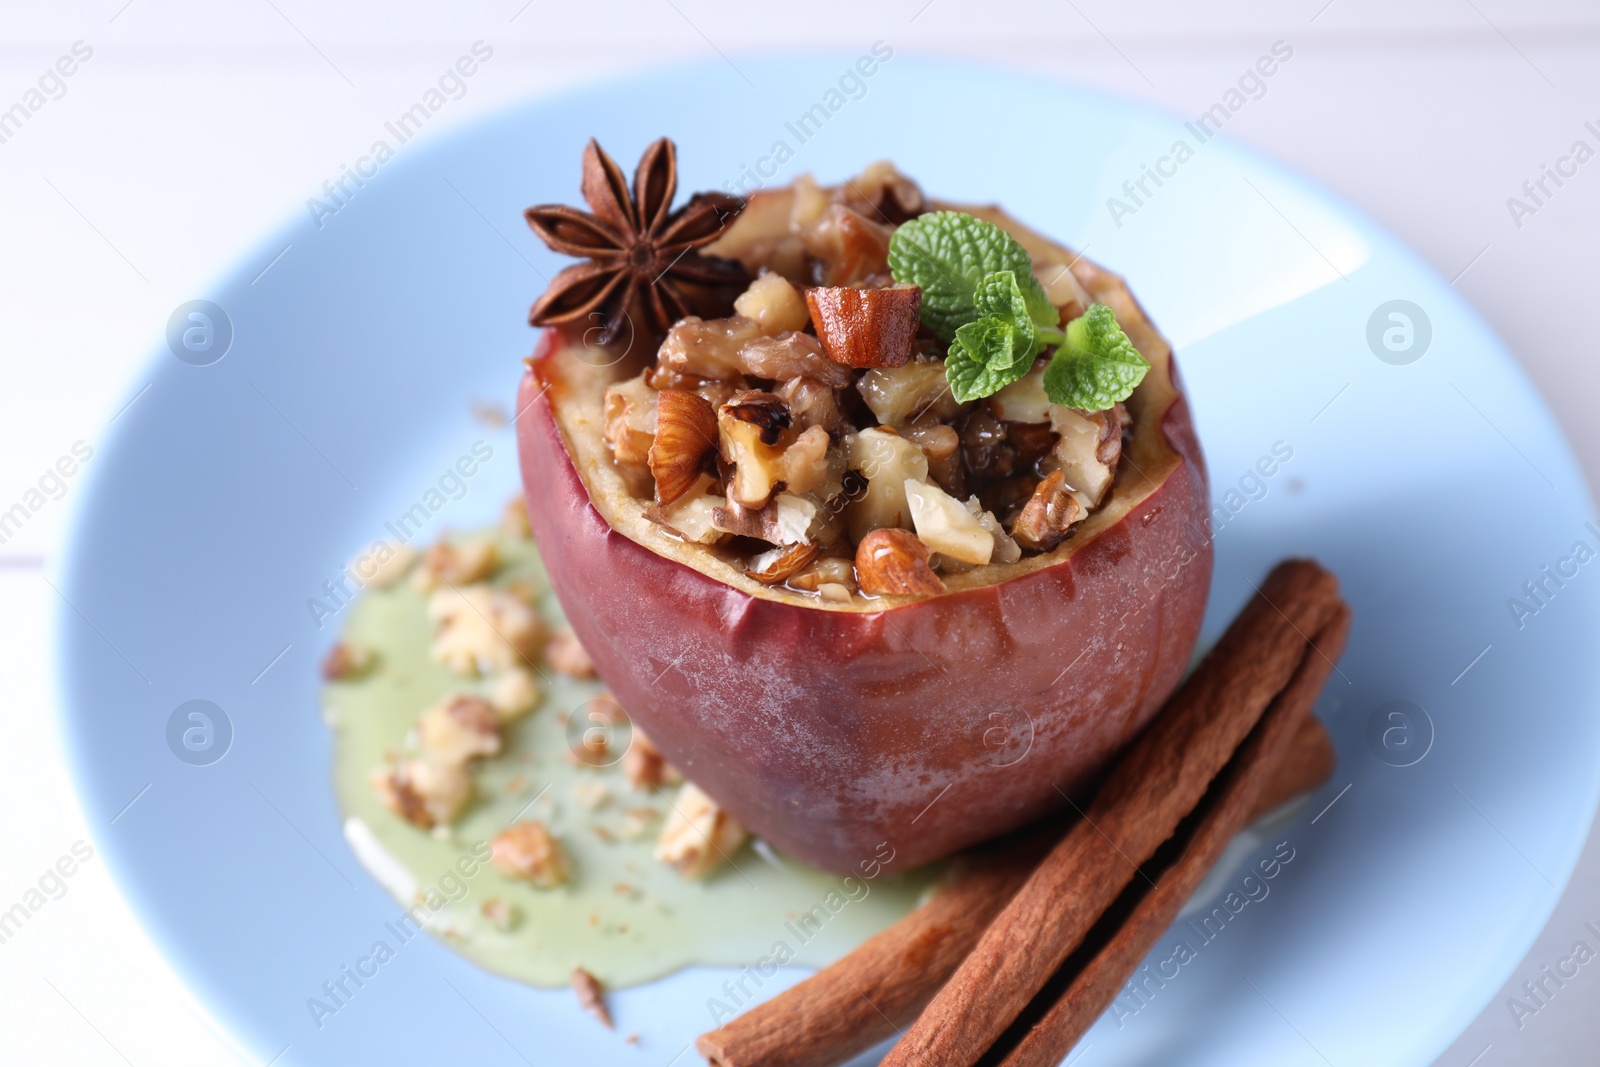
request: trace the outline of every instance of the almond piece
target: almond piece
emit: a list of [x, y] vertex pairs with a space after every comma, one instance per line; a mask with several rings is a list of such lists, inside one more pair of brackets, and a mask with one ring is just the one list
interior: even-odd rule
[[817, 334], [825, 353], [835, 362], [854, 368], [896, 367], [909, 363], [919, 322], [922, 292], [917, 286], [896, 286], [888, 289], [816, 288], [807, 290], [806, 299]]
[[798, 543], [790, 546], [773, 548], [750, 559], [745, 566], [745, 575], [764, 584], [772, 585], [783, 582], [806, 566], [817, 554], [819, 547], [814, 544]]
[[1020, 546], [1037, 551], [1048, 551], [1056, 547], [1065, 537], [1071, 525], [1083, 517], [1084, 509], [1065, 481], [1060, 469], [1051, 472], [1037, 487], [1032, 496], [1014, 521], [1011, 535]]
[[911, 532], [897, 528], [880, 528], [867, 534], [858, 545], [855, 560], [857, 581], [862, 592], [874, 595], [931, 595], [945, 592], [945, 587], [929, 566], [930, 549]]
[[655, 437], [648, 451], [648, 465], [656, 483], [657, 499], [662, 505], [668, 505], [679, 499], [694, 485], [706, 458], [716, 447], [718, 436], [716, 412], [709, 401], [694, 392], [672, 388], [658, 393]]

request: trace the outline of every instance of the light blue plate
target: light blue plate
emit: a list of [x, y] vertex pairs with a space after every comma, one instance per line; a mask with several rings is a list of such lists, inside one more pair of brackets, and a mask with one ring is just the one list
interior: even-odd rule
[[[1574, 865], [1595, 807], [1600, 569], [1577, 564], [1600, 546], [1581, 474], [1549, 413], [1488, 327], [1428, 267], [1367, 219], [1296, 175], [1221, 139], [1204, 143], [1178, 118], [1065, 85], [895, 55], [864, 76], [846, 56], [716, 61], [530, 104], [428, 145], [405, 145], [334, 212], [303, 210], [204, 298], [227, 316], [180, 320], [127, 393], [133, 400], [97, 461], [57, 581], [69, 603], [57, 617], [65, 725], [87, 814], [131, 904], [207, 1007], [260, 1059], [288, 1063], [686, 1063], [725, 973], [697, 970], [614, 997], [619, 1032], [642, 1035], [635, 1049], [579, 1014], [568, 992], [541, 993], [486, 974], [430, 939], [413, 939], [319, 1029], [305, 1003], [378, 940], [397, 909], [346, 849], [329, 784], [329, 733], [318, 718], [316, 665], [338, 622], [319, 628], [306, 604], [480, 438], [494, 455], [428, 529], [488, 520], [517, 483], [512, 435], [472, 419], [475, 399], [509, 406], [532, 336], [525, 308], [561, 264], [523, 226], [526, 204], [576, 200], [579, 150], [593, 133], [626, 165], [662, 132], [679, 141], [683, 191], [814, 173], [831, 182], [888, 157], [942, 198], [994, 201], [1123, 274], [1177, 349], [1209, 461], [1217, 512], [1217, 576], [1208, 632], [1216, 633], [1275, 559], [1311, 554], [1337, 571], [1356, 613], [1352, 644], [1322, 706], [1342, 759], [1334, 780], [1240, 863], [1256, 863], [1282, 841], [1294, 858], [1257, 887], [1238, 863], [1214, 881], [1208, 909], [1234, 888], [1260, 895], [1204, 942], [1199, 915], [1163, 939], [1151, 963], [1170, 958], [1181, 935], [1195, 952], [1090, 1032], [1095, 1063], [1426, 1065], [1482, 1007], [1534, 940]], [[214, 702], [232, 725], [223, 758], [208, 765], [226, 739], [168, 730], [175, 709], [192, 699]]]

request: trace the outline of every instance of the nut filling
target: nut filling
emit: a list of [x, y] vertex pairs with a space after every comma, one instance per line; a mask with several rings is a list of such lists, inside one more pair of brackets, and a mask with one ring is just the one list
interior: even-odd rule
[[[945, 591], [941, 576], [1054, 551], [1108, 497], [1133, 420], [1122, 402], [1092, 412], [1052, 402], [1046, 385], [1050, 354], [1043, 351], [989, 396], [958, 401], [946, 372], [946, 341], [929, 328], [920, 287], [897, 283], [888, 263], [896, 224], [929, 211], [920, 189], [885, 163], [838, 187], [820, 187], [806, 177], [787, 189], [759, 193], [709, 251], [739, 262], [754, 278], [723, 319], [678, 319], [640, 372], [609, 386], [604, 396], [604, 435], [612, 461], [651, 522], [730, 561], [755, 581], [834, 602], [881, 595], [928, 596]], [[1084, 314], [1091, 300], [1068, 270], [1040, 270], [1040, 289], [1063, 327]], [[890, 192], [901, 209], [892, 222], [880, 206]]]

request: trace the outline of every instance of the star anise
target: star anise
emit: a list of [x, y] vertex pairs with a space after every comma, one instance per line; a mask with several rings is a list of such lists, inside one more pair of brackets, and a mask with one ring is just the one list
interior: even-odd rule
[[715, 192], [698, 193], [676, 211], [670, 210], [677, 186], [676, 148], [672, 140], [662, 137], [646, 149], [637, 167], [631, 194], [619, 165], [591, 138], [584, 152], [581, 191], [590, 213], [560, 204], [531, 207], [524, 214], [531, 228], [552, 250], [586, 260], [561, 271], [530, 310], [530, 323], [537, 326], [565, 324], [593, 318], [601, 320], [599, 343], [609, 343], [629, 324], [660, 337], [687, 314], [728, 315], [732, 300], [751, 279], [748, 272], [738, 261], [699, 253], [696, 249], [716, 239], [746, 203], [740, 198]]

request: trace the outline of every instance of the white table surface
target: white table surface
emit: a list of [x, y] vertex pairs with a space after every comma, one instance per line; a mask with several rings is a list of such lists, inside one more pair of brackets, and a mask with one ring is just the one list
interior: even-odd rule
[[[1370, 212], [1456, 283], [1529, 369], [1593, 479], [1600, 475], [1600, 422], [1589, 411], [1600, 385], [1593, 340], [1600, 332], [1600, 161], [1591, 162], [1518, 227], [1505, 202], [1527, 181], [1600, 121], [1600, 7], [1569, 2], [1313, 0], [1225, 4], [908, 0], [771, 5], [705, 0], [519, 0], [318, 4], [305, 0], [108, 0], [48, 5], [9, 0], [0, 11], [0, 110], [11, 106], [80, 40], [93, 54], [0, 149], [0, 360], [0, 510], [12, 503], [78, 440], [95, 445], [170, 313], [292, 213], [476, 39], [491, 43], [496, 57], [422, 137], [511, 101], [663, 61], [725, 56], [774, 47], [859, 47], [884, 38], [900, 52], [970, 57], [1103, 87], [1196, 115], [1277, 39], [1291, 43], [1296, 57], [1227, 130], [1302, 170]], [[187, 1065], [250, 1062], [209, 1020], [146, 939], [96, 854], [0, 951], [0, 1063]], [[85, 824], [66, 774], [55, 723], [46, 626], [55, 595], [45, 577], [72, 501], [52, 501], [0, 548], [0, 677], [5, 678], [5, 743], [0, 744], [0, 809], [9, 812], [0, 860], [0, 910], [19, 898], [61, 857], [105, 828]], [[1505, 1001], [1600, 921], [1600, 848], [1593, 837], [1547, 930], [1484, 1013], [1437, 1063], [1442, 1066], [1591, 1063], [1600, 1029], [1600, 974], [1587, 967], [1520, 1028]], [[1374, 978], [1401, 996], [1426, 996], [1375, 966]]]

